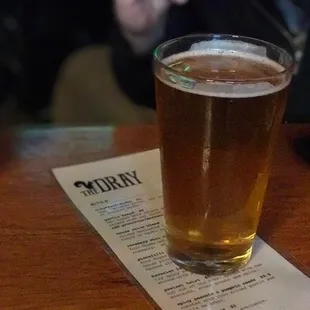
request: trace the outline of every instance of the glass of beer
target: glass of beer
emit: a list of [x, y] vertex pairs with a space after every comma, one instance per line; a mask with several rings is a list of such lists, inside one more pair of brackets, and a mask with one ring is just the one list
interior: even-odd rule
[[291, 80], [294, 63], [293, 57], [286, 51], [272, 44], [252, 38], [230, 35], [193, 35], [171, 40], [159, 46], [154, 53], [155, 89], [161, 141], [161, 156], [166, 232], [169, 256], [178, 265], [190, 271], [203, 274], [211, 274], [231, 272], [246, 264], [250, 259], [267, 185], [271, 157], [276, 135], [284, 113], [289, 84]]

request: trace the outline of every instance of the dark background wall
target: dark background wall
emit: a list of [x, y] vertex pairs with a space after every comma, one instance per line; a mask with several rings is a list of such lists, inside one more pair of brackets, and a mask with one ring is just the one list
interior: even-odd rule
[[35, 119], [42, 109], [48, 107], [51, 91], [59, 66], [71, 52], [81, 47], [98, 43], [108, 43], [110, 30], [113, 22], [111, 0], [90, 0], [86, 1], [78, 0], [74, 1], [70, 0], [63, 1], [57, 0], [2, 0], [0, 6], [0, 104], [12, 97], [20, 109]]

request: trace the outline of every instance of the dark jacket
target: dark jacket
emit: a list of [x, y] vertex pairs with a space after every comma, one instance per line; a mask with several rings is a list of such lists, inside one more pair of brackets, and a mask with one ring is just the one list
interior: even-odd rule
[[[220, 0], [214, 1], [194, 0], [190, 0], [188, 4], [182, 7], [174, 6], [170, 8], [166, 31], [166, 35], [162, 41], [192, 33], [225, 33], [249, 36], [268, 41], [292, 51], [292, 45], [283, 32], [287, 31], [285, 21], [272, 0]], [[112, 61], [114, 70], [119, 83], [122, 88], [127, 94], [136, 104], [143, 105], [155, 108], [154, 89], [152, 71], [152, 52], [155, 46], [148, 53], [143, 56], [136, 56], [131, 50], [129, 45], [118, 30], [116, 30], [113, 37], [112, 50]], [[285, 117], [285, 121], [292, 122], [305, 122], [310, 121], [310, 91], [310, 86], [307, 87], [307, 72], [310, 72], [310, 39], [307, 44], [299, 75], [294, 79], [289, 101]], [[296, 3], [306, 10], [309, 10], [308, 0], [296, 0]]]

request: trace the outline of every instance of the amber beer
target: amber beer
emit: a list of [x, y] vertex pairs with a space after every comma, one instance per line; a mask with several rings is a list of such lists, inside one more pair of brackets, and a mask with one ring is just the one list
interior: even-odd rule
[[282, 64], [274, 60], [250, 51], [242, 51], [239, 44], [230, 41], [222, 48], [192, 50], [174, 54], [160, 60], [159, 49], [155, 53], [155, 75], [157, 107], [160, 127], [162, 172], [166, 228], [169, 255], [179, 265], [194, 272], [203, 273], [217, 273], [233, 271], [249, 261], [258, 224], [268, 179], [270, 159], [276, 133], [283, 116], [289, 83], [291, 76], [291, 58], [285, 53], [287, 63]]

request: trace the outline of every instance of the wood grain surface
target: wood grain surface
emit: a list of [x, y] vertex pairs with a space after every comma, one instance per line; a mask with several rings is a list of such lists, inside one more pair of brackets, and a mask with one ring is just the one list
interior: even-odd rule
[[[103, 128], [92, 128], [23, 130], [19, 135], [16, 153], [9, 163], [0, 168], [0, 309], [155, 309], [144, 295], [113, 258], [104, 249], [102, 240], [71, 206], [68, 199], [50, 172], [55, 167], [97, 160], [150, 149], [158, 146], [157, 127]], [[260, 236], [281, 253], [297, 261], [305, 271], [310, 269], [310, 164], [305, 157], [293, 151], [297, 140], [310, 134], [310, 126], [294, 125], [283, 125], [274, 158], [272, 172], [260, 227]]]

